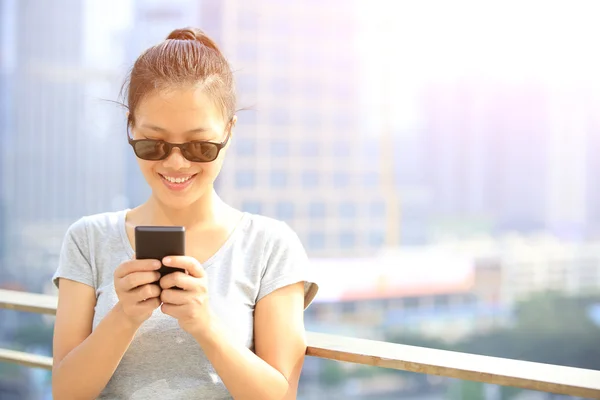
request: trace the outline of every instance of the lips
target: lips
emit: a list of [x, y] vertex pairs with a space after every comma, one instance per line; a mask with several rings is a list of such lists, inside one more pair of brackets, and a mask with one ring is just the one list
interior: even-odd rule
[[172, 176], [168, 176], [164, 175], [161, 174], [161, 177], [168, 181], [172, 183], [183, 183], [192, 178], [193, 176], [194, 175], [180, 176], [176, 177]]
[[171, 190], [176, 191], [180, 191], [185, 189], [191, 185], [195, 178], [197, 174], [175, 175], [164, 175], [159, 173], [161, 180], [166, 187]]

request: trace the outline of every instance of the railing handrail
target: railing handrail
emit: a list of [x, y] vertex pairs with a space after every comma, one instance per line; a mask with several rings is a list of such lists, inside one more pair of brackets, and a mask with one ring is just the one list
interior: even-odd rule
[[[307, 355], [327, 359], [408, 371], [509, 386], [520, 387], [526, 389], [591, 398], [600, 398], [600, 371], [554, 365], [426, 348], [312, 332], [307, 332], [308, 346]], [[5, 290], [0, 290], [0, 308], [47, 314], [56, 314], [57, 298], [53, 296]], [[52, 365], [52, 358], [9, 350], [0, 349], [0, 360], [31, 366], [51, 369]]]
[[58, 303], [58, 299], [56, 296], [18, 291], [0, 289], [0, 308], [10, 309], [18, 311], [31, 312], [41, 314], [55, 315]]

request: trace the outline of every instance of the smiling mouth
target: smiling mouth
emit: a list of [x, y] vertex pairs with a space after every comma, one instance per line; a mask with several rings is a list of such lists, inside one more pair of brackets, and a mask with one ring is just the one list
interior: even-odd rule
[[177, 184], [181, 184], [185, 183], [194, 177], [195, 177], [196, 174], [191, 175], [184, 177], [173, 177], [164, 175], [159, 173], [159, 174], [162, 178], [170, 183]]
[[169, 190], [174, 191], [183, 191], [192, 185], [193, 181], [197, 174], [175, 177], [164, 175], [159, 173], [162, 182]]

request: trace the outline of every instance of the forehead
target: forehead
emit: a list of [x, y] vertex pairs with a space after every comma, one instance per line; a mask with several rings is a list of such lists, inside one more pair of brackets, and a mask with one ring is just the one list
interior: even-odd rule
[[181, 89], [157, 90], [144, 97], [140, 102], [136, 111], [136, 126], [147, 124], [160, 127], [170, 132], [184, 132], [192, 129], [203, 128], [209, 130], [220, 131], [225, 124], [221, 111], [207, 93], [200, 88], [187, 88]]

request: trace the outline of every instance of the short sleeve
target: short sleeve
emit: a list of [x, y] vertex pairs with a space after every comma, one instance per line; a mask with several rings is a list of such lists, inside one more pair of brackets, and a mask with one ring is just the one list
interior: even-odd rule
[[59, 278], [63, 278], [79, 282], [87, 285], [96, 288], [96, 278], [90, 260], [90, 248], [85, 220], [86, 219], [82, 218], [70, 226], [67, 231], [64, 238], [61, 249], [58, 268], [52, 278], [54, 284], [58, 289], [59, 283]]
[[280, 288], [299, 282], [304, 282], [304, 293], [305, 297], [304, 304], [305, 309], [311, 304], [317, 293], [319, 288], [315, 279], [313, 279], [307, 254], [297, 234], [284, 222], [280, 222], [272, 237], [271, 244], [267, 250], [271, 252], [267, 258], [267, 263], [261, 281], [260, 287], [256, 301], [258, 302], [262, 298]]

